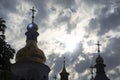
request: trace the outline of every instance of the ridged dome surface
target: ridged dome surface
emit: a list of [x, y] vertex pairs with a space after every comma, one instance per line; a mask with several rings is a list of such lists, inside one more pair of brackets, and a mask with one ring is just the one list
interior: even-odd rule
[[16, 55], [16, 62], [30, 61], [38, 62], [41, 63], [45, 63], [46, 59], [46, 58], [43, 51], [37, 47], [37, 45], [36, 41], [34, 41], [30, 40], [32, 41], [27, 41], [27, 42], [26, 46], [18, 51]]

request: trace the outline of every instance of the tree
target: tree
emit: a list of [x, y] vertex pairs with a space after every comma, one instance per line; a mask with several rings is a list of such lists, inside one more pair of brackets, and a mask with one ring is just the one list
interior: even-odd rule
[[14, 59], [13, 58], [15, 51], [12, 47], [11, 49], [10, 43], [9, 45], [5, 40], [5, 33], [4, 35], [5, 31], [6, 27], [7, 28], [5, 24], [5, 20], [2, 19], [4, 18], [0, 18], [0, 33], [1, 31], [0, 38], [0, 69], [5, 70], [10, 70], [10, 64], [11, 66], [10, 59]]

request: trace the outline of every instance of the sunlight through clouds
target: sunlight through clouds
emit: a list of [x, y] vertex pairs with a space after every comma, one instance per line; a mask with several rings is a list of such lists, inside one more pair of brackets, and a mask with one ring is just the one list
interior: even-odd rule
[[[106, 71], [112, 79], [117, 80], [119, 80], [120, 78], [117, 74], [119, 74], [120, 72], [115, 73], [116, 67], [120, 67], [120, 65], [118, 61], [120, 56], [119, 52], [120, 34], [120, 8], [119, 3], [114, 4], [117, 5], [113, 7], [114, 3], [113, 5], [109, 0], [51, 0], [53, 1], [47, 0], [11, 0], [13, 1], [7, 0], [1, 0], [0, 7], [0, 8], [4, 8], [1, 11], [0, 16], [1, 16], [5, 17], [6, 23], [8, 27], [6, 31], [6, 41], [12, 45], [16, 50], [16, 52], [21, 48], [25, 46], [26, 36], [25, 37], [26, 28], [29, 23], [31, 23], [31, 14], [30, 9], [34, 6], [37, 12], [35, 14], [35, 22], [38, 26], [39, 28], [38, 33], [39, 31], [38, 44], [39, 48], [42, 49], [47, 57], [47, 61], [46, 64], [51, 65], [49, 66], [53, 69], [51, 72], [50, 76], [50, 80], [54, 80], [52, 78], [54, 74], [59, 73], [62, 68], [62, 57], [66, 56], [67, 57], [69, 66], [67, 66], [70, 72], [70, 79], [77, 80], [87, 80], [90, 78], [85, 76], [90, 76], [90, 74], [88, 70], [91, 61], [89, 60], [95, 60], [97, 54], [96, 53], [97, 48], [95, 44], [99, 39], [102, 44], [101, 49], [101, 53], [104, 57], [107, 65], [111, 65], [106, 67], [108, 68]], [[119, 72], [120, 68], [117, 68]], [[115, 75], [118, 78], [114, 78]], [[10, 6], [5, 5], [6, 3]], [[118, 60], [115, 59], [117, 58]]]

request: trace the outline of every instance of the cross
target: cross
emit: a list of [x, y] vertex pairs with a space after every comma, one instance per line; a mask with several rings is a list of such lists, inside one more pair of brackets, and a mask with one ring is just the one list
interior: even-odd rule
[[57, 76], [55, 75], [53, 78], [56, 80], [57, 80]]
[[98, 47], [98, 52], [100, 56], [100, 49], [101, 43], [100, 45], [99, 40], [97, 44], [96, 44]]
[[32, 12], [32, 24], [34, 21], [34, 12], [36, 12], [36, 9], [35, 11], [34, 7], [31, 9], [30, 9]]

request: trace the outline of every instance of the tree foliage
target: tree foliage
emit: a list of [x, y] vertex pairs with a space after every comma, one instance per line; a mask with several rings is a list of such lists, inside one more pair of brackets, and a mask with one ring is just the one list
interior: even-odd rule
[[5, 40], [5, 33], [4, 35], [5, 31], [6, 27], [7, 28], [5, 24], [5, 20], [2, 19], [4, 18], [0, 18], [0, 34], [1, 32], [0, 37], [0, 69], [5, 70], [10, 70], [10, 66], [11, 62], [10, 64], [10, 59], [14, 59], [13, 58], [15, 51], [12, 47], [11, 49], [10, 43], [9, 45]]

